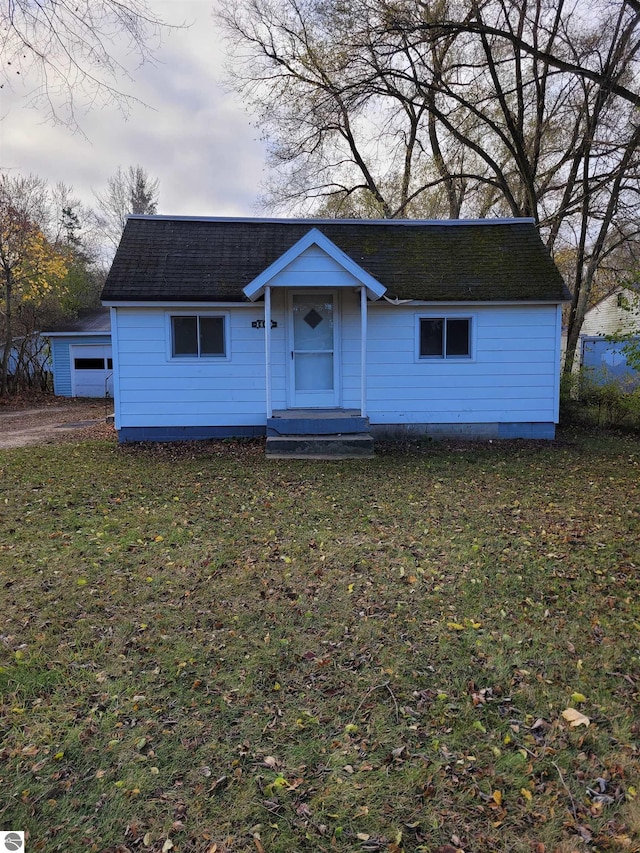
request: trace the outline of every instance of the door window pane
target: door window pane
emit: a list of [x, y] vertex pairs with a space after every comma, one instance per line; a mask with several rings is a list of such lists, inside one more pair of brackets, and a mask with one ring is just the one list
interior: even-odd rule
[[295, 386], [297, 391], [328, 391], [333, 390], [333, 353], [303, 353], [297, 352], [295, 360]]
[[302, 295], [294, 295], [293, 300], [294, 347], [296, 351], [305, 350], [317, 350], [332, 351], [334, 346], [333, 317], [333, 300], [332, 296], [320, 297], [309, 297]]

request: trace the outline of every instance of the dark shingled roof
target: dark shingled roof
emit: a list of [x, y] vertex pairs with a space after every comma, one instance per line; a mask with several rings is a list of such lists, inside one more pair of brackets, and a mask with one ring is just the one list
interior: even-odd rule
[[242, 289], [314, 227], [387, 288], [387, 297], [435, 301], [563, 301], [571, 296], [531, 220], [458, 222], [330, 220], [276, 220], [171, 218], [159, 217], [129, 217], [102, 294], [105, 302], [130, 301], [246, 301]]
[[45, 334], [90, 333], [100, 334], [105, 333], [110, 333], [111, 329], [110, 324], [110, 312], [108, 308], [103, 307], [94, 311], [83, 314], [74, 320], [66, 321], [51, 327]]

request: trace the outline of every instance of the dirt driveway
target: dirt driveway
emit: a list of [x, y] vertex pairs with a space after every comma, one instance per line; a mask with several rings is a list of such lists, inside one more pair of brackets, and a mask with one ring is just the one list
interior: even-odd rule
[[106, 407], [105, 400], [78, 399], [43, 397], [35, 400], [4, 405], [0, 405], [0, 449], [19, 447], [37, 444], [48, 444], [62, 441], [106, 438], [115, 437], [113, 424], [107, 421], [107, 417], [113, 415], [113, 405], [111, 400]]

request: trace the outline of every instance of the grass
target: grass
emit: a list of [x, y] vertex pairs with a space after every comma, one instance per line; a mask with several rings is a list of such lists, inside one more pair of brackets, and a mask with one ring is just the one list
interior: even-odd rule
[[[266, 462], [260, 443], [121, 447], [108, 442], [70, 443], [7, 451], [0, 455], [0, 578], [2, 617], [0, 644], [0, 828], [28, 830], [30, 850], [288, 853], [292, 851], [510, 851], [547, 852], [640, 850], [640, 607], [640, 444], [628, 436], [574, 433], [561, 442], [385, 447], [372, 462]], [[561, 714], [570, 707], [586, 715], [591, 725], [572, 726]]]

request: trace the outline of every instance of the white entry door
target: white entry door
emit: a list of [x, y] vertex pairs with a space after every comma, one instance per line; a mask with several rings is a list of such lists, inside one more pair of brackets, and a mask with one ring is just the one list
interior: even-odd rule
[[335, 293], [292, 293], [290, 304], [291, 328], [290, 383], [289, 406], [301, 408], [330, 408], [338, 405], [337, 358], [336, 348], [337, 334], [337, 315]]

